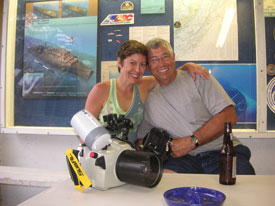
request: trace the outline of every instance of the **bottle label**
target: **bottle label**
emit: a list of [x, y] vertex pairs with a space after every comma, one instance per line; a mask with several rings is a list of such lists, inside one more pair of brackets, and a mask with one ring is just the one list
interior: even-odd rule
[[233, 141], [233, 136], [231, 132], [230, 135], [230, 140]]
[[232, 168], [232, 178], [236, 178], [236, 156], [233, 157]]

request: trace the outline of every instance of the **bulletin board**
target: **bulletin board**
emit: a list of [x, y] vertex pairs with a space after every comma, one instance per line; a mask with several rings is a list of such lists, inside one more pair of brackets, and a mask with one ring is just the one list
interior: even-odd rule
[[[163, 12], [160, 8], [150, 8], [146, 10], [142, 4], [146, 1], [136, 0], [131, 0], [134, 6], [133, 10], [122, 10], [121, 5], [126, 1], [122, 0], [98, 0], [97, 26], [97, 51], [96, 68], [94, 71], [95, 77], [95, 81], [91, 83], [89, 89], [93, 87], [94, 83], [101, 81], [102, 62], [116, 61], [117, 57], [117, 52], [122, 43], [129, 39], [129, 32], [130, 28], [135, 29], [142, 27], [168, 26], [170, 42], [174, 47], [174, 29], [176, 25], [174, 21], [174, 9], [172, 0], [162, 0], [164, 4]], [[36, 126], [59, 127], [66, 127], [70, 126], [70, 120], [75, 113], [84, 108], [86, 97], [56, 97], [34, 98], [26, 98], [22, 96], [22, 78], [24, 74], [23, 68], [24, 44], [25, 20], [24, 18], [25, 12], [25, 3], [32, 1], [18, 0], [17, 16], [19, 17], [17, 21], [16, 40], [15, 75], [14, 120], [14, 126]], [[237, 0], [237, 23], [238, 45], [238, 60], [217, 60], [206, 61], [194, 60], [194, 62], [201, 64], [212, 69], [215, 73], [217, 65], [224, 64], [225, 73], [227, 68], [234, 64], [239, 68], [243, 68], [242, 65], [249, 71], [251, 81], [254, 81], [254, 85], [251, 85], [253, 92], [256, 93], [256, 83], [255, 79], [256, 71], [255, 37], [253, 9], [253, 0]], [[100, 25], [110, 14], [115, 15], [122, 15], [129, 14], [134, 16], [134, 23], [115, 25]], [[251, 114], [253, 115], [251, 124], [243, 124], [239, 128], [256, 128], [256, 114]], [[187, 62], [185, 61], [177, 61], [175, 65], [179, 66]], [[148, 71], [144, 74], [151, 75]]]

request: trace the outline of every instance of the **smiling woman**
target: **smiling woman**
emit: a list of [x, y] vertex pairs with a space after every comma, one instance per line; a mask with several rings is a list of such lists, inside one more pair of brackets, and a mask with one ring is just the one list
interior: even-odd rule
[[124, 115], [133, 122], [134, 127], [128, 135], [128, 140], [133, 143], [136, 141], [136, 131], [143, 117], [143, 112], [144, 108], [143, 104], [148, 90], [154, 85], [155, 81], [151, 78], [142, 79], [144, 73], [146, 69], [147, 61], [147, 48], [140, 42], [133, 40], [127, 40], [120, 48], [118, 52], [118, 69], [120, 73], [119, 77], [116, 79], [112, 79], [108, 81], [101, 82], [95, 85], [88, 96], [85, 107], [89, 112], [99, 119], [102, 124], [106, 125], [103, 119], [103, 115], [111, 114]]

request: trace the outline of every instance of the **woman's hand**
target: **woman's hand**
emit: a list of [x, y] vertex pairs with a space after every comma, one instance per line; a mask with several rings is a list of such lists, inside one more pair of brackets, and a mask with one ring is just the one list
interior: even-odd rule
[[204, 67], [200, 65], [190, 62], [189, 62], [185, 64], [178, 68], [178, 69], [183, 70], [187, 70], [194, 80], [196, 80], [196, 74], [200, 75], [203, 79], [208, 79], [210, 74], [209, 75], [209, 71]]

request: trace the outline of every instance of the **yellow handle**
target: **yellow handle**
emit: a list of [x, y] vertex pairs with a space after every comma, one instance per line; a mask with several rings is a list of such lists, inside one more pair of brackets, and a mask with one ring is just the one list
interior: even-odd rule
[[73, 151], [73, 149], [69, 149], [65, 151], [67, 152], [66, 153], [67, 159], [71, 166], [73, 170], [73, 171], [70, 170], [70, 166], [69, 168], [69, 171], [72, 178], [75, 176], [71, 173], [74, 172], [77, 177], [77, 181], [74, 181], [75, 187], [78, 190], [82, 191], [92, 186], [92, 184], [90, 180], [81, 167], [78, 160], [74, 154]]

